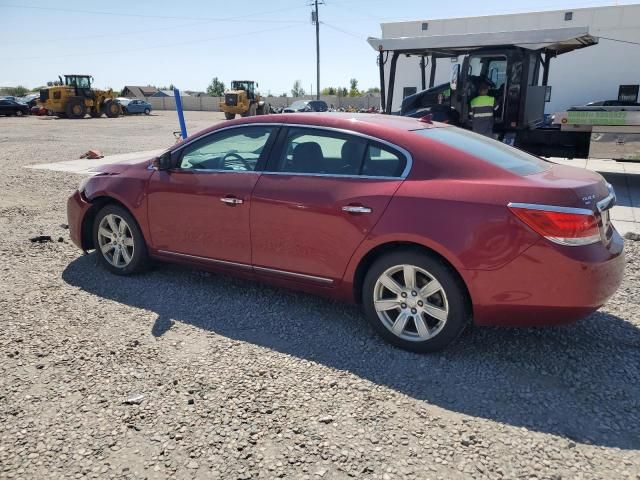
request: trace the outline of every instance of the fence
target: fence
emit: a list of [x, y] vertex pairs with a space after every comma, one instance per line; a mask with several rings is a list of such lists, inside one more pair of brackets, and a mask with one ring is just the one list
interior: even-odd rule
[[[358, 97], [324, 96], [319, 97], [323, 100], [330, 106], [332, 105], [336, 108], [343, 108], [352, 107], [357, 109], [375, 107], [380, 107], [380, 97], [376, 95], [365, 95]], [[220, 111], [219, 106], [222, 97], [216, 97], [202, 96], [198, 97], [192, 96], [182, 96], [183, 109], [186, 111]], [[175, 97], [147, 97], [145, 100], [149, 102], [155, 110], [176, 110]], [[270, 105], [276, 107], [285, 107], [298, 100], [315, 100], [315, 96], [303, 96], [301, 97], [265, 97], [265, 101]]]

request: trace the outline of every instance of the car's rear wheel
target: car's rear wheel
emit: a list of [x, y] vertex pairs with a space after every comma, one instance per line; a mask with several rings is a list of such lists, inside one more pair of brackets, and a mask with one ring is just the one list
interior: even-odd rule
[[106, 268], [113, 273], [120, 275], [127, 275], [139, 272], [146, 268], [148, 261], [148, 255], [145, 242], [139, 227], [134, 217], [125, 209], [117, 205], [107, 205], [100, 210], [94, 219], [93, 238], [98, 260]]
[[235, 114], [230, 112], [225, 112], [225, 118], [228, 120], [233, 120], [235, 118]]
[[407, 350], [419, 352], [430, 352], [440, 350], [456, 339], [468, 324], [471, 317], [465, 290], [457, 276], [448, 265], [435, 256], [410, 249], [391, 253], [380, 258], [371, 266], [365, 277], [363, 288], [363, 306], [368, 320], [374, 329], [390, 343]]

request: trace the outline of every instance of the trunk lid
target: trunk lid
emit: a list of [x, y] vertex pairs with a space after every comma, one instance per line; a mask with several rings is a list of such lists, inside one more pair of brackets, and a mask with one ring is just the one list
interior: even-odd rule
[[580, 168], [557, 164], [550, 162], [550, 168], [542, 172], [522, 177], [527, 186], [529, 202], [535, 204], [541, 204], [587, 210], [594, 213], [598, 222], [602, 239], [606, 244], [610, 241], [613, 234], [613, 227], [610, 220], [610, 209], [615, 205], [616, 199], [612, 188], [599, 173]]

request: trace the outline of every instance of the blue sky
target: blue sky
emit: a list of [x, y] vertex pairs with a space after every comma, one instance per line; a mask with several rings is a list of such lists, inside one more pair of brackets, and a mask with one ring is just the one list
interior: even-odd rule
[[[259, 82], [262, 93], [280, 94], [289, 91], [294, 81], [299, 78], [306, 90], [315, 89], [315, 30], [310, 22], [310, 0], [234, 1], [181, 0], [89, 2], [85, 0], [0, 0], [0, 86], [22, 85], [36, 87], [65, 73], [86, 73], [94, 75], [96, 86], [119, 89], [126, 85], [175, 85], [183, 89], [204, 90], [213, 76], [217, 76], [227, 84], [234, 79], [253, 79]], [[521, 0], [508, 3], [496, 0], [447, 2], [439, 0], [325, 0], [320, 9], [321, 30], [321, 86], [348, 86], [350, 77], [358, 79], [360, 88], [378, 86], [376, 54], [365, 41], [367, 36], [380, 36], [380, 23], [386, 21], [428, 19], [617, 4], [634, 2], [555, 0]]]

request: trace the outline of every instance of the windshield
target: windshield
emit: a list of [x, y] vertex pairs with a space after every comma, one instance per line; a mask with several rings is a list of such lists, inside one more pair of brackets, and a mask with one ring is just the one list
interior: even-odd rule
[[518, 175], [528, 175], [542, 172], [550, 168], [549, 163], [535, 156], [500, 142], [476, 133], [459, 128], [449, 127], [437, 128], [415, 130], [414, 132], [424, 137], [440, 142]]
[[232, 89], [235, 90], [242, 90], [249, 91], [253, 90], [253, 82], [243, 81], [233, 81], [232, 84]]
[[297, 101], [291, 104], [292, 109], [293, 108], [302, 108], [306, 106], [307, 104], [307, 102], [303, 101]]
[[76, 86], [79, 88], [90, 88], [90, 82], [88, 77], [78, 77], [73, 76], [69, 77], [65, 77], [65, 81], [67, 86]]

